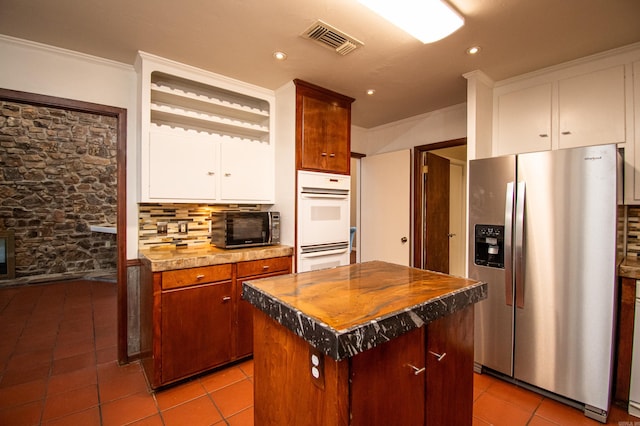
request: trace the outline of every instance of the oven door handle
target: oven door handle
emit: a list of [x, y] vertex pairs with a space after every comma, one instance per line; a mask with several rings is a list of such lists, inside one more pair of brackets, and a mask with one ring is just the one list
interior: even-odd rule
[[348, 195], [340, 194], [335, 194], [313, 193], [302, 193], [300, 198], [307, 199], [333, 199], [346, 200], [348, 199]]
[[337, 249], [321, 251], [306, 253], [300, 253], [300, 257], [303, 258], [310, 258], [326, 256], [346, 253], [348, 251], [348, 247], [343, 249]]

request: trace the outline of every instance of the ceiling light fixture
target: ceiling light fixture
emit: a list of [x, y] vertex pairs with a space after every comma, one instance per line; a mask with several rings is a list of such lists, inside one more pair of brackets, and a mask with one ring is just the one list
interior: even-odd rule
[[375, 89], [368, 89], [366, 92], [367, 95], [374, 95], [375, 93]]
[[396, 0], [392, 1], [386, 0], [357, 0], [361, 3], [393, 24], [405, 31], [425, 44], [437, 41], [446, 37], [461, 27], [464, 23], [464, 19], [448, 4], [442, 0]]
[[480, 52], [480, 47], [478, 46], [473, 46], [467, 49], [467, 53], [470, 55], [474, 55]]
[[280, 51], [277, 51], [273, 53], [274, 58], [280, 61], [286, 60], [287, 56], [288, 55], [284, 52]]

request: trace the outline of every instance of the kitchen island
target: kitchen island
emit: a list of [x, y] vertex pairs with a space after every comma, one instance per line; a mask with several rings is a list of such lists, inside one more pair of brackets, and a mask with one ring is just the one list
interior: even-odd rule
[[473, 305], [487, 297], [487, 284], [434, 272], [375, 261], [329, 269], [243, 282], [243, 298], [254, 306], [254, 423], [261, 425], [411, 425], [472, 424], [473, 395]]

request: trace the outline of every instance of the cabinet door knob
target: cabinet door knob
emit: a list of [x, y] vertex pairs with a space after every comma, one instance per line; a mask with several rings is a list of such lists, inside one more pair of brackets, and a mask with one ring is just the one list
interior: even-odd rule
[[335, 157], [335, 155], [336, 154], [332, 153], [329, 155], [331, 158]]
[[269, 269], [269, 265], [264, 265], [262, 269], [264, 270], [268, 270]]
[[222, 298], [223, 303], [226, 302], [230, 301], [231, 299], [231, 297], [230, 296], [226, 296]]
[[445, 352], [441, 354], [436, 353], [432, 351], [429, 351], [430, 354], [436, 357], [437, 361], [441, 361], [446, 355], [446, 352]]
[[406, 243], [408, 241], [407, 237], [402, 237], [401, 240], [402, 243]]
[[203, 274], [199, 274], [196, 276], [196, 280], [200, 280], [204, 278], [206, 276]]
[[564, 131], [560, 133], [563, 135], [569, 135], [572, 133], [569, 131]]
[[231, 173], [225, 173], [224, 176], [226, 177], [230, 177], [231, 175]]
[[322, 152], [321, 155], [322, 156], [324, 157], [328, 155], [327, 154], [326, 152]]
[[414, 373], [414, 375], [418, 375], [426, 371], [426, 367], [419, 368], [411, 364], [407, 364], [409, 367], [413, 369]]
[[539, 134], [539, 137], [543, 138], [547, 138], [548, 136], [548, 134], [542, 133], [544, 134]]
[[215, 174], [215, 172], [211, 171], [210, 170], [207, 174], [210, 176], [216, 175]]

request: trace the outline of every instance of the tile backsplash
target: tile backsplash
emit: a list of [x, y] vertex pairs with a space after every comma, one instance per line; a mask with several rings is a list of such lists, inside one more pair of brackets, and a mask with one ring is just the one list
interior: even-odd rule
[[[214, 211], [218, 211], [233, 208], [237, 210], [238, 206], [216, 205], [153, 203], [142, 203], [138, 205], [139, 217], [139, 229], [138, 234], [139, 240], [138, 249], [148, 249], [158, 247], [203, 247], [210, 244], [211, 220], [210, 214]], [[242, 210], [262, 210], [259, 204], [254, 206], [242, 206]], [[159, 225], [161, 229], [166, 223], [166, 232], [158, 233]], [[186, 232], [183, 232], [186, 222]]]

